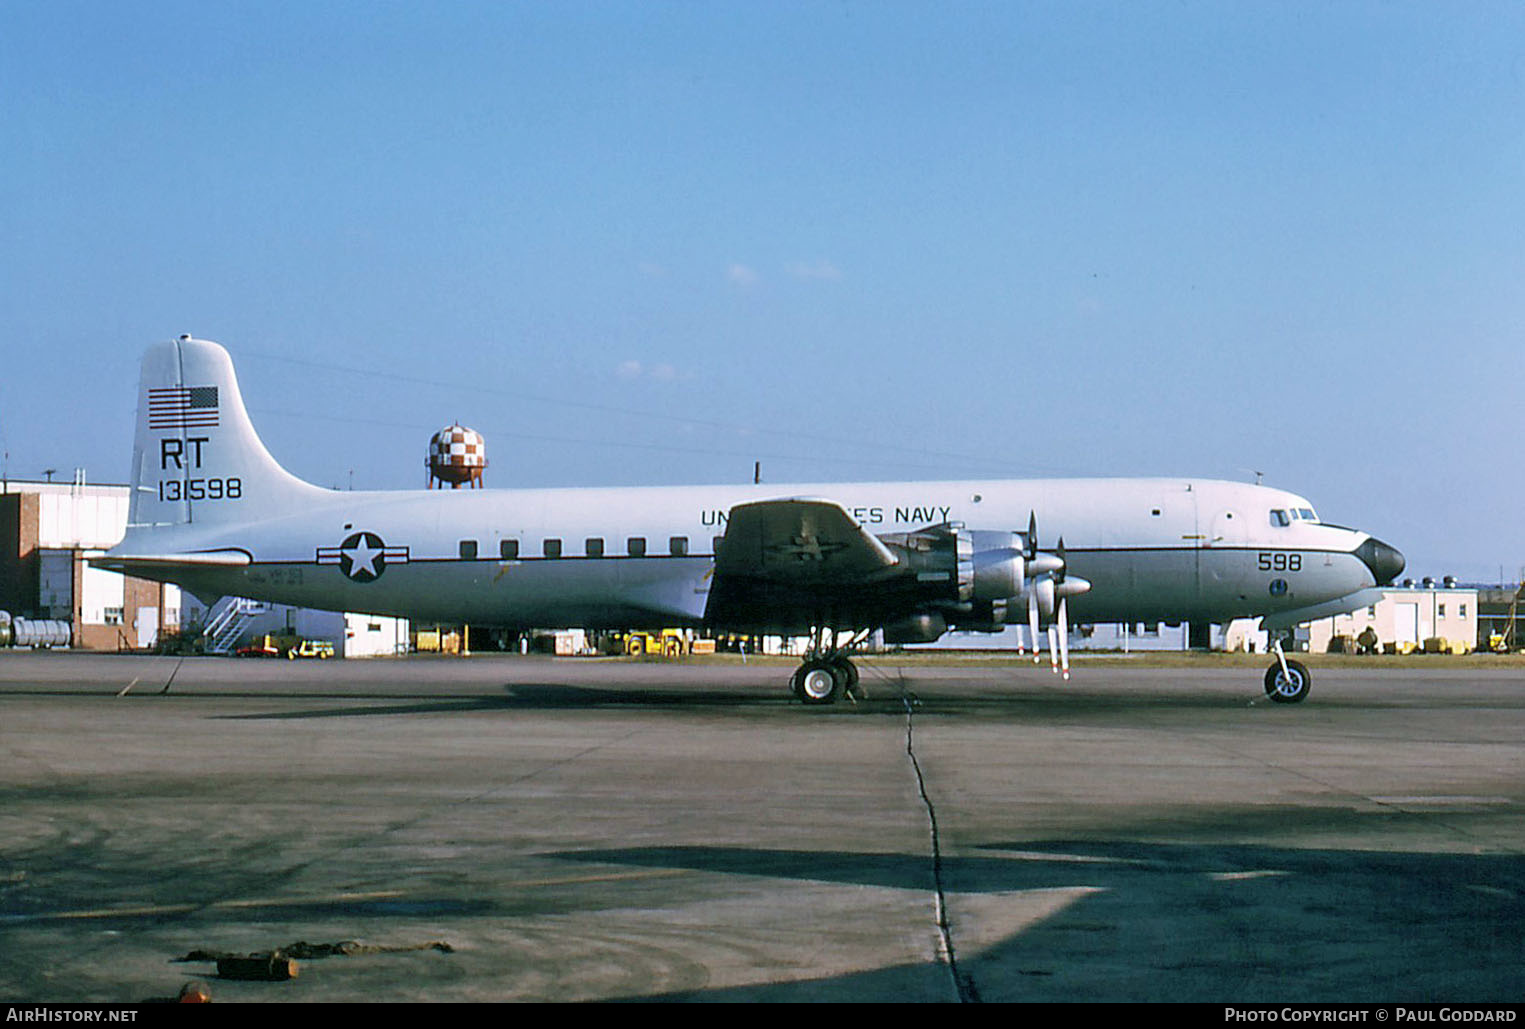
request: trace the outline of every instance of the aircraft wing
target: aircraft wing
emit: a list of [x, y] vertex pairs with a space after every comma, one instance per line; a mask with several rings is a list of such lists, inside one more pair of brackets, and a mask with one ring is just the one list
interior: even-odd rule
[[782, 498], [738, 505], [729, 512], [726, 533], [718, 549], [705, 620], [716, 627], [775, 632], [790, 628], [802, 631], [819, 624], [870, 624], [895, 591], [881, 589], [903, 572], [895, 554], [881, 541], [863, 530], [841, 505], [826, 499]]
[[1363, 607], [1374, 606], [1382, 601], [1385, 590], [1381, 587], [1369, 587], [1323, 603], [1279, 612], [1262, 618], [1261, 629], [1273, 631], [1285, 630], [1312, 620], [1353, 612]]
[[829, 582], [857, 581], [896, 565], [896, 557], [882, 542], [859, 527], [843, 507], [829, 500], [793, 498], [747, 503], [731, 509], [724, 539], [717, 557], [716, 574], [742, 576], [795, 585]]

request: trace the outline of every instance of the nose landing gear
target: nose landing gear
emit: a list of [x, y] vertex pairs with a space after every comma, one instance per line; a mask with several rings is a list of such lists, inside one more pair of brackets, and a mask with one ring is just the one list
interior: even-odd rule
[[1273, 649], [1278, 661], [1269, 667], [1264, 678], [1265, 693], [1273, 702], [1286, 704], [1302, 702], [1308, 694], [1311, 686], [1311, 676], [1307, 668], [1300, 662], [1286, 658], [1279, 637], [1273, 643]]

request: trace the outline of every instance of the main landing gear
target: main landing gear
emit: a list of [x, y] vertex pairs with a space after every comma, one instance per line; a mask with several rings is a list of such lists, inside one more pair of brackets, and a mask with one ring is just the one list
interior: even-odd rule
[[803, 662], [790, 678], [791, 692], [803, 703], [809, 705], [832, 705], [845, 694], [855, 701], [864, 698], [865, 693], [860, 685], [860, 675], [855, 665], [847, 656], [850, 650], [862, 644], [867, 639], [868, 631], [856, 635], [844, 646], [838, 646], [835, 630], [823, 629], [812, 634], [812, 642]]
[[1301, 702], [1308, 695], [1311, 684], [1311, 675], [1302, 663], [1286, 658], [1279, 637], [1273, 643], [1273, 651], [1278, 660], [1267, 669], [1264, 680], [1265, 693], [1273, 702], [1286, 704]]

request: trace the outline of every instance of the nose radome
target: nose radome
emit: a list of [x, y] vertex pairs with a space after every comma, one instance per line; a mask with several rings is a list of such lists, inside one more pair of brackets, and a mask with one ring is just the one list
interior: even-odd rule
[[1356, 554], [1371, 572], [1377, 585], [1390, 585], [1402, 572], [1406, 566], [1405, 558], [1397, 549], [1373, 537], [1368, 539], [1356, 549]]

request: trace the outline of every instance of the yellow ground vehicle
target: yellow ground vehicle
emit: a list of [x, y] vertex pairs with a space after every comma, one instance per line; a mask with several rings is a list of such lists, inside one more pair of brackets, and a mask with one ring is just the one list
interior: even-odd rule
[[689, 653], [689, 646], [683, 629], [672, 629], [631, 631], [625, 634], [623, 644], [624, 653], [633, 656], [649, 656], [680, 657]]
[[335, 653], [334, 645], [328, 641], [304, 639], [287, 650], [286, 655], [288, 659], [307, 658], [327, 659], [333, 657]]

